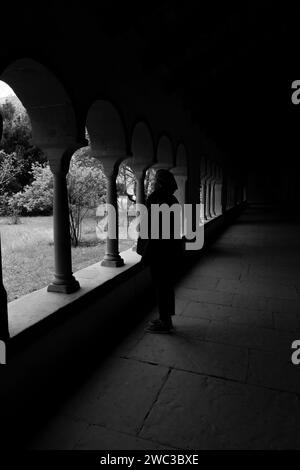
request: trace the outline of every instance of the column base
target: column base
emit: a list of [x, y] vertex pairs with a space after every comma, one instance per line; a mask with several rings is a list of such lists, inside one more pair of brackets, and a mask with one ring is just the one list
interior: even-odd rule
[[63, 284], [64, 283], [59, 284], [54, 281], [48, 286], [47, 290], [48, 292], [52, 292], [70, 294], [75, 292], [79, 290], [80, 289], [80, 285], [78, 281], [74, 278], [73, 281]]
[[101, 262], [101, 266], [106, 267], [121, 267], [125, 264], [123, 259], [119, 255], [117, 256], [112, 256], [114, 257], [107, 255], [109, 256], [105, 257], [104, 258]]

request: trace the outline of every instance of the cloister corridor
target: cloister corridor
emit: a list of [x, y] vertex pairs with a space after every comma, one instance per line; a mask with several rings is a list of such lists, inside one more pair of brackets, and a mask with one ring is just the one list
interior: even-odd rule
[[300, 282], [299, 249], [300, 226], [298, 221], [283, 220], [283, 214], [269, 207], [250, 205], [242, 214], [207, 250], [177, 286], [177, 313], [174, 321], [176, 328], [174, 333], [167, 335], [152, 335], [144, 332], [147, 316], [104, 361], [100, 361], [73, 393], [59, 404], [53, 416], [37, 430], [37, 435], [26, 443], [27, 448], [38, 449], [264, 449], [300, 448], [300, 368], [291, 363], [291, 343], [300, 337]]

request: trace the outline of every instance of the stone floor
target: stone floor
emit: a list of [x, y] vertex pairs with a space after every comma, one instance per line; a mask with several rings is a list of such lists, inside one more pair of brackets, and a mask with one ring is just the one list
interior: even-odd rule
[[143, 449], [261, 449], [300, 448], [300, 366], [294, 366], [291, 361], [291, 343], [300, 337], [300, 226], [295, 223], [282, 223], [274, 212], [250, 207], [217, 241], [192, 269], [177, 288], [177, 314], [175, 318], [176, 332], [171, 335], [151, 335], [144, 332], [145, 322], [136, 329], [93, 374], [85, 384], [58, 410], [57, 414], [30, 444], [32, 449]]

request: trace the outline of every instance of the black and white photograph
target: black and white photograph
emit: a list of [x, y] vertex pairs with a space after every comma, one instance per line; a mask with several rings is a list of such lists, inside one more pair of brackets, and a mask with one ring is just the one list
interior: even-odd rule
[[47, 461], [57, 465], [67, 461], [86, 465], [138, 468], [148, 465], [202, 466], [207, 452], [300, 450], [300, 18], [300, 8], [294, 3], [268, 0], [235, 2], [161, 0], [157, 2], [104, 0], [71, 2], [48, 0], [41, 2], [1, 2], [0, 98], [0, 457], [38, 459], [42, 469]]

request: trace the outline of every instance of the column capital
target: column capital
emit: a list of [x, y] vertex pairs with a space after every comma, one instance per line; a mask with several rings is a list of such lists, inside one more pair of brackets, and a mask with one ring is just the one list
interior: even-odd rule
[[92, 152], [92, 156], [98, 160], [100, 160], [103, 166], [103, 170], [106, 177], [116, 176], [118, 172], [119, 165], [125, 160], [128, 159], [128, 155], [124, 154], [114, 154], [103, 156], [98, 155], [94, 152]]
[[78, 149], [82, 147], [82, 145], [78, 143], [73, 144], [68, 146], [63, 146], [63, 145], [55, 147], [49, 147], [45, 148], [41, 147], [48, 159], [50, 166], [50, 168], [53, 174], [61, 175], [65, 175], [68, 173], [69, 169], [70, 162], [73, 155]]

